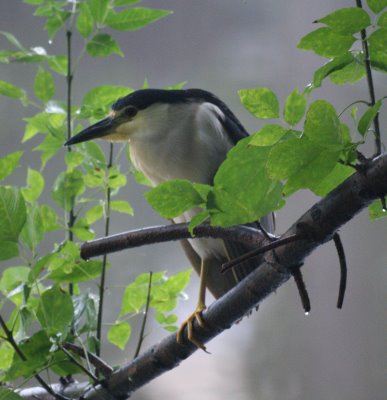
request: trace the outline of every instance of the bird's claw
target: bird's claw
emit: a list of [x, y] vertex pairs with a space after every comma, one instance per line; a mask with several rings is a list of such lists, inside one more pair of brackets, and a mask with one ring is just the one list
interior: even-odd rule
[[176, 340], [178, 344], [183, 344], [183, 335], [186, 326], [187, 328], [187, 338], [189, 342], [190, 342], [207, 353], [209, 353], [206, 348], [202, 342], [195, 338], [194, 332], [193, 325], [194, 320], [196, 320], [198, 324], [201, 328], [205, 328], [206, 325], [203, 319], [202, 314], [206, 307], [205, 305], [199, 305], [195, 310], [181, 325], [177, 332]]

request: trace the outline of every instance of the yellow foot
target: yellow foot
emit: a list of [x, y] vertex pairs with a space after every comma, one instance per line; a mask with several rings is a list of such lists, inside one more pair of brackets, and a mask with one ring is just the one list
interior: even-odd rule
[[197, 323], [201, 328], [205, 328], [205, 323], [202, 317], [202, 312], [206, 309], [206, 305], [198, 305], [194, 312], [183, 322], [177, 332], [176, 340], [179, 344], [183, 344], [183, 334], [186, 326], [188, 331], [187, 336], [188, 340], [192, 343], [197, 347], [208, 353], [204, 344], [195, 338], [193, 326], [193, 322], [196, 318]]

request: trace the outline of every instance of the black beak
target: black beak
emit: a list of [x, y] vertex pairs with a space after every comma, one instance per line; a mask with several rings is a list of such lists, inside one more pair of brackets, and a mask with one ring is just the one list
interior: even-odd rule
[[64, 145], [67, 146], [87, 141], [98, 138], [101, 138], [108, 135], [114, 131], [115, 125], [111, 116], [104, 119], [85, 129], [69, 139]]

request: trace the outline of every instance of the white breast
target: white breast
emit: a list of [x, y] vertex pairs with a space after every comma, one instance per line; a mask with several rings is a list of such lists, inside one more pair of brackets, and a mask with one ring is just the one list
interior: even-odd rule
[[[139, 128], [130, 138], [130, 148], [131, 158], [136, 168], [143, 172], [154, 186], [162, 182], [173, 179], [186, 179], [200, 183], [211, 184], [217, 169], [226, 156], [233, 144], [226, 134], [219, 118], [222, 114], [221, 109], [210, 103], [186, 103], [181, 105], [175, 104], [156, 104], [142, 111], [138, 118]], [[224, 258], [224, 248], [222, 240], [206, 239], [189, 240], [196, 251], [202, 258], [215, 254]], [[187, 222], [200, 210], [196, 209], [190, 211], [175, 219], [175, 222]]]

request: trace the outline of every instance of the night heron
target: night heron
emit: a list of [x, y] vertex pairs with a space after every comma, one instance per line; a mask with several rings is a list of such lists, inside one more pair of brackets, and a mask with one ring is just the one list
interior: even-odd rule
[[[67, 141], [66, 146], [94, 139], [104, 139], [110, 141], [129, 141], [131, 159], [135, 167], [142, 172], [150, 181], [155, 186], [162, 182], [173, 179], [185, 179], [204, 184], [212, 184], [215, 173], [229, 151], [239, 140], [249, 135], [233, 113], [221, 100], [211, 93], [200, 89], [175, 90], [143, 89], [134, 92], [116, 101], [112, 106], [111, 112], [107, 117], [77, 134]], [[198, 303], [196, 309], [183, 323], [177, 333], [177, 341], [181, 343], [184, 329], [187, 325], [189, 341], [205, 350], [204, 345], [196, 339], [193, 330], [193, 322], [196, 318], [199, 325], [203, 327], [202, 313], [205, 308], [205, 293], [206, 287], [211, 291], [215, 298], [219, 298], [233, 287], [245, 276], [257, 267], [257, 262], [248, 262], [225, 273], [220, 272], [222, 263], [252, 250], [247, 245], [219, 239], [197, 238], [182, 241], [183, 248], [193, 267], [200, 276], [200, 285]], [[174, 219], [174, 222], [187, 222], [201, 210], [193, 209]], [[268, 230], [272, 230], [273, 218], [271, 215], [260, 221]]]

